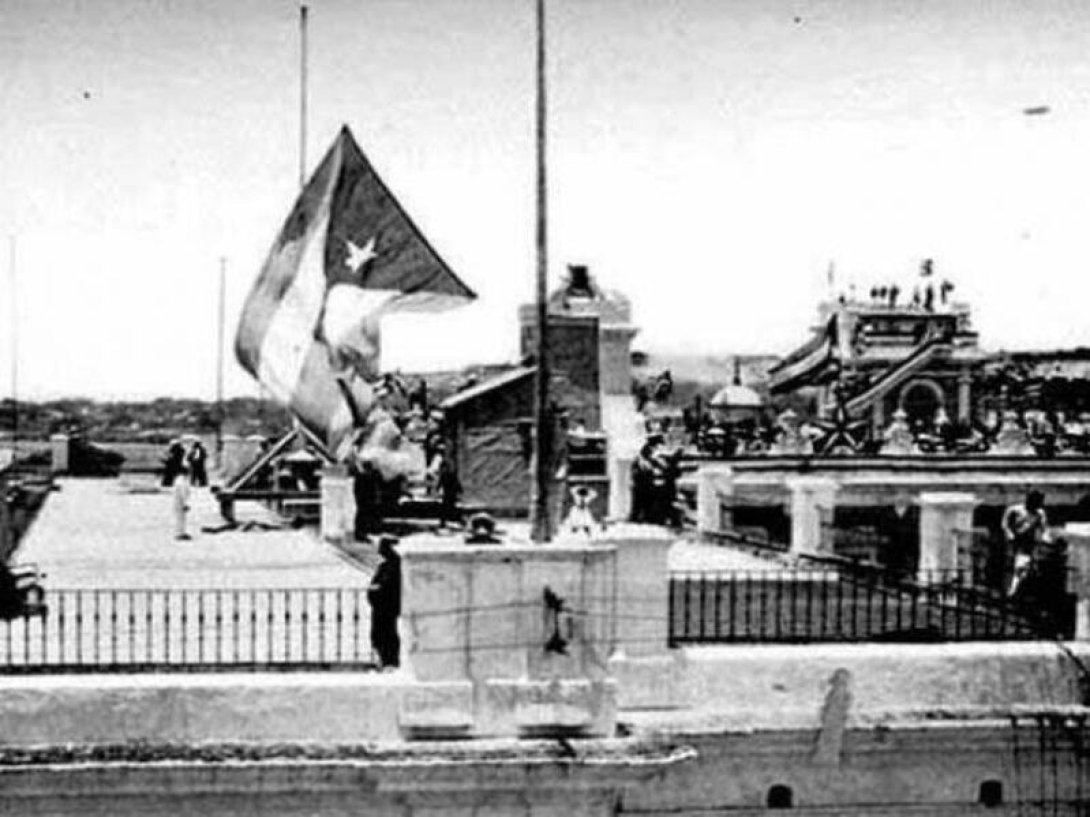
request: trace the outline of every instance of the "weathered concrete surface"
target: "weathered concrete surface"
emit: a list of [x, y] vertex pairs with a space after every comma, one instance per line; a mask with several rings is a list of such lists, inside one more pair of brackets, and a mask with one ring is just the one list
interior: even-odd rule
[[0, 746], [123, 743], [129, 741], [200, 743], [212, 741], [260, 742], [297, 741], [326, 743], [393, 740], [398, 739], [397, 706], [406, 681], [395, 673], [316, 673], [204, 674], [45, 676], [0, 677]]
[[[367, 584], [369, 576], [342, 559], [334, 548], [321, 542], [313, 531], [288, 529], [204, 533], [200, 528], [222, 526], [216, 503], [207, 489], [192, 489], [188, 525], [192, 541], [175, 541], [171, 525], [172, 499], [168, 491], [159, 491], [149, 478], [134, 484], [131, 476], [117, 480], [59, 479], [60, 490], [50, 495], [16, 555], [16, 562], [36, 562], [48, 575], [47, 586], [58, 588], [237, 588], [354, 587]], [[239, 504], [239, 521], [252, 520], [279, 525], [274, 515], [257, 503]]]
[[245, 815], [395, 815], [402, 817], [521, 815], [528, 817], [605, 817], [614, 813], [619, 792], [695, 759], [691, 749], [628, 739], [608, 739], [565, 747], [551, 741], [440, 743], [394, 746], [288, 744], [261, 751], [244, 744], [210, 744], [195, 748], [162, 746], [112, 746], [106, 752], [64, 751], [51, 753], [27, 752], [22, 764], [0, 766], [0, 787], [5, 805], [18, 813], [138, 815], [155, 814]]
[[[817, 728], [833, 676], [843, 669], [849, 674], [852, 701], [848, 717], [848, 725], [869, 724], [968, 711], [977, 711], [1023, 705], [1080, 704], [1079, 666], [1054, 644], [1045, 642], [976, 643], [914, 645], [890, 644], [698, 647], [684, 650], [681, 673], [686, 712], [638, 716], [649, 723], [660, 717], [674, 724], [760, 729]], [[1084, 664], [1090, 662], [1090, 645], [1068, 645]]]

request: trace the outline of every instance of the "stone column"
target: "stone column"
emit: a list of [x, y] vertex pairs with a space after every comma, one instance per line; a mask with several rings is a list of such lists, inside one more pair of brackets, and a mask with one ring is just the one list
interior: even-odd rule
[[968, 372], [962, 372], [959, 376], [957, 382], [957, 419], [961, 422], [968, 422], [971, 418], [971, 377]]
[[330, 465], [323, 468], [320, 485], [320, 531], [323, 539], [330, 542], [342, 542], [350, 540], [354, 534], [355, 505], [352, 479], [343, 465]]
[[697, 473], [697, 527], [700, 534], [721, 532], [725, 527], [731, 527], [733, 523], [732, 512], [730, 505], [733, 495], [733, 469], [729, 466], [718, 464], [704, 464]]
[[70, 436], [59, 432], [50, 436], [51, 458], [51, 471], [55, 474], [68, 472], [69, 466]]
[[658, 526], [626, 524], [613, 526], [595, 542], [616, 547], [616, 568], [611, 639], [613, 650], [609, 664], [609, 674], [617, 680], [618, 706], [631, 709], [672, 708], [680, 705], [681, 680], [675, 652], [668, 648], [670, 584], [668, 554], [675, 538]]
[[610, 456], [608, 460], [609, 494], [608, 518], [612, 520], [627, 520], [631, 514], [631, 469], [634, 457]]
[[966, 569], [971, 565], [966, 561], [962, 561], [960, 545], [967, 540], [966, 535], [971, 532], [973, 512], [977, 504], [977, 498], [971, 493], [939, 492], [933, 493], [922, 493], [919, 498], [920, 516], [920, 552], [918, 579], [921, 583], [937, 583], [950, 578], [945, 572]]
[[1068, 562], [1072, 571], [1071, 576], [1077, 601], [1076, 606], [1075, 639], [1081, 641], [1090, 641], [1090, 524], [1085, 523], [1067, 524], [1063, 530], [1068, 542]]
[[790, 495], [791, 536], [790, 551], [797, 554], [828, 554], [833, 552], [833, 537], [832, 524], [837, 484], [834, 479], [822, 477], [796, 477], [787, 479], [785, 483]]

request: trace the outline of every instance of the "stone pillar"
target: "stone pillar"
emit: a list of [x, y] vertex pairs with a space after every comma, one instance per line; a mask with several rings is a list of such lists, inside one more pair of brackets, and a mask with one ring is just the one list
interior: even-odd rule
[[967, 536], [972, 530], [972, 519], [977, 500], [972, 493], [938, 492], [932, 493], [922, 493], [919, 498], [920, 516], [920, 551], [918, 579], [921, 583], [939, 583], [951, 577], [945, 572], [966, 569], [971, 565], [962, 558], [962, 544], [968, 541]]
[[790, 494], [791, 536], [790, 551], [797, 554], [828, 554], [833, 552], [833, 535], [832, 526], [837, 484], [834, 479], [821, 477], [796, 477], [785, 480]]
[[1090, 640], [1090, 524], [1084, 523], [1067, 524], [1064, 528], [1064, 535], [1068, 542], [1068, 557], [1076, 598], [1075, 639], [1081, 641]]
[[62, 433], [57, 433], [50, 436], [51, 458], [51, 470], [54, 474], [67, 472], [69, 468], [70, 436]]
[[967, 372], [962, 372], [959, 376], [957, 382], [957, 418], [959, 422], [966, 423], [970, 421], [972, 413], [971, 408], [971, 375]]
[[330, 465], [323, 468], [320, 485], [320, 531], [323, 539], [330, 542], [342, 542], [350, 540], [354, 534], [355, 505], [352, 479], [343, 465]]
[[[612, 735], [615, 728], [616, 686], [607, 673], [616, 629], [616, 547], [560, 539], [545, 547], [524, 541], [474, 546], [444, 537], [422, 536], [402, 541], [403, 578], [402, 667], [412, 684], [401, 701], [400, 722], [407, 737], [502, 736], [568, 734]], [[562, 603], [559, 610], [548, 607], [545, 590]]]
[[658, 526], [625, 524], [612, 527], [596, 542], [616, 547], [615, 601], [610, 639], [614, 647], [609, 664], [609, 674], [616, 679], [619, 706], [630, 709], [671, 708], [680, 705], [680, 691], [683, 687], [674, 653], [668, 647], [670, 581], [668, 555], [675, 538]]
[[631, 470], [634, 457], [610, 456], [607, 462], [609, 482], [609, 504], [607, 512], [607, 517], [612, 520], [627, 520], [631, 514]]
[[733, 526], [732, 511], [730, 507], [733, 494], [733, 469], [729, 466], [718, 464], [705, 464], [697, 471], [697, 529], [700, 534], [721, 532], [724, 528]]

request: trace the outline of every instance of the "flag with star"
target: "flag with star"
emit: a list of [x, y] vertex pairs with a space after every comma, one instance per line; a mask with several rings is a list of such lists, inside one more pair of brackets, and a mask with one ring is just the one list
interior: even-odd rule
[[379, 378], [379, 330], [382, 316], [397, 311], [443, 309], [468, 302], [476, 296], [442, 260], [379, 177], [345, 125], [303, 189], [273, 245], [242, 312], [235, 343], [238, 362], [257, 379], [335, 454], [341, 453], [353, 427], [362, 424], [375, 401], [373, 385]]

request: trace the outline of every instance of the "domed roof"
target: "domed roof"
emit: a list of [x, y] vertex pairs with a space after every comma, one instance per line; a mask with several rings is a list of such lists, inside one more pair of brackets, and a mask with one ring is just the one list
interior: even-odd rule
[[722, 387], [710, 401], [709, 406], [716, 408], [759, 408], [764, 404], [761, 398], [753, 388], [734, 383]]

